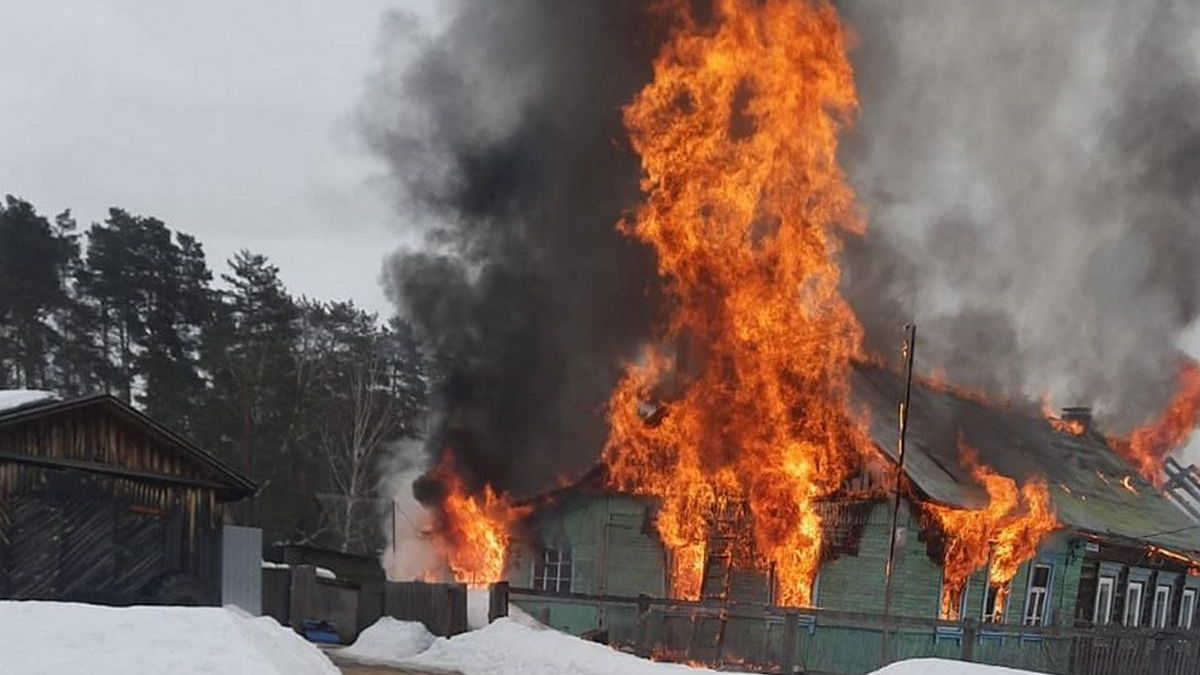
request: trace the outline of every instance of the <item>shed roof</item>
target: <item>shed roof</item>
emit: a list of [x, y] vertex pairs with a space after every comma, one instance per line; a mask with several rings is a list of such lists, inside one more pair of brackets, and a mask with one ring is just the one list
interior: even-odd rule
[[[0, 411], [0, 428], [87, 408], [99, 408], [140, 428], [167, 447], [182, 454], [204, 469], [206, 474], [212, 477], [212, 487], [218, 488], [226, 497], [241, 498], [257, 493], [258, 485], [215, 456], [203, 450], [177, 433], [117, 398], [107, 394], [98, 394], [65, 400], [50, 399]], [[0, 459], [21, 462], [38, 462], [39, 458], [16, 456], [0, 452]], [[115, 473], [123, 473], [120, 467], [110, 467], [107, 471]], [[162, 476], [163, 479], [178, 480], [174, 477]], [[145, 478], [154, 478], [154, 476], [141, 476]]]
[[[967, 443], [978, 451], [980, 461], [1002, 474], [1022, 482], [1037, 474], [1046, 478], [1059, 519], [1070, 528], [1116, 540], [1147, 542], [1176, 550], [1200, 552], [1200, 526], [1161, 495], [1124, 460], [1113, 452], [1101, 435], [1093, 433], [1077, 437], [1056, 431], [1032, 410], [987, 405], [914, 382], [906, 441], [905, 473], [931, 500], [967, 508], [978, 508], [986, 503], [986, 493], [959, 461], [958, 440], [960, 432]], [[868, 413], [871, 440], [895, 462], [898, 437], [897, 412], [905, 384], [898, 374], [875, 366], [859, 365], [852, 376], [852, 397], [854, 404]], [[1132, 491], [1120, 484], [1129, 475]]]

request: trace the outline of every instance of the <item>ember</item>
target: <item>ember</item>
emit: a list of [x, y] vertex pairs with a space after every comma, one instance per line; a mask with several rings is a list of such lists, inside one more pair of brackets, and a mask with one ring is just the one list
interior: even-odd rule
[[470, 494], [458, 473], [451, 452], [445, 452], [440, 463], [431, 474], [445, 492], [438, 514], [438, 525], [433, 534], [438, 547], [444, 556], [455, 580], [473, 585], [482, 585], [503, 579], [513, 527], [529, 512], [528, 508], [513, 505], [506, 495], [498, 494], [487, 484], [480, 494]]
[[965, 583], [971, 574], [989, 564], [989, 584], [997, 589], [993, 617], [1002, 615], [1010, 583], [1022, 564], [1034, 556], [1042, 539], [1060, 526], [1053, 512], [1047, 485], [1041, 478], [1031, 478], [1019, 490], [1015, 481], [978, 462], [976, 453], [960, 436], [959, 447], [961, 462], [971, 473], [973, 479], [984, 487], [988, 495], [988, 503], [985, 508], [977, 510], [956, 509], [929, 503], [924, 506], [935, 518], [946, 539], [944, 554], [944, 582], [940, 615], [943, 619], [958, 620]]
[[[661, 334], [640, 363], [631, 366], [609, 401], [610, 436], [603, 457], [616, 488], [661, 499], [656, 528], [671, 555], [671, 595], [689, 600], [699, 598], [710, 530], [717, 515], [748, 504], [759, 565], [775, 564], [778, 605], [808, 605], [823, 535], [814, 502], [835, 493], [859, 465], [867, 440], [848, 412], [849, 360], [860, 352], [861, 328], [839, 291], [837, 228], [859, 233], [864, 228], [836, 157], [837, 139], [858, 106], [842, 26], [827, 2], [720, 0], [711, 25], [699, 26], [685, 0], [666, 2], [676, 22], [672, 36], [654, 63], [654, 79], [625, 110], [625, 121], [642, 163], [645, 200], [634, 220], [619, 227], [654, 248], [673, 308]], [[660, 398], [668, 399], [648, 424], [638, 406]]]
[[1157, 487], [1161, 487], [1164, 479], [1164, 465], [1168, 454], [1185, 446], [1200, 419], [1200, 363], [1188, 360], [1181, 366], [1176, 393], [1167, 407], [1157, 417], [1131, 433], [1128, 437], [1112, 440], [1111, 445], [1120, 454], [1128, 460], [1143, 477]]

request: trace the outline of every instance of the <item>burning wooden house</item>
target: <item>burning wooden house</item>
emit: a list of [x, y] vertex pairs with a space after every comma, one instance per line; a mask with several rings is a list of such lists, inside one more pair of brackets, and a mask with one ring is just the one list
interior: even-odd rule
[[0, 410], [0, 598], [62, 600], [125, 604], [218, 604], [220, 597], [221, 531], [224, 503], [253, 495], [257, 486], [224, 463], [118, 399], [106, 394], [68, 400], [45, 397]]
[[[512, 548], [507, 573], [517, 603], [560, 629], [580, 633], [602, 628], [611, 640], [633, 644], [646, 639], [663, 649], [710, 661], [714, 644], [741, 659], [780, 650], [783, 615], [798, 614], [806, 668], [822, 672], [821, 654], [838, 654], [837, 672], [856, 672], [847, 655], [860, 654], [863, 673], [879, 663], [880, 620], [906, 626], [893, 641], [893, 655], [958, 656], [969, 648], [977, 660], [1057, 670], [1048, 642], [1074, 631], [1138, 633], [1152, 629], [1185, 635], [1196, 629], [1200, 574], [1200, 525], [1141, 476], [1092, 428], [1084, 410], [1074, 411], [1070, 427], [1019, 409], [996, 406], [924, 384], [913, 387], [898, 520], [893, 521], [893, 503], [879, 484], [891, 482], [897, 444], [896, 402], [903, 399], [903, 380], [892, 371], [859, 365], [852, 375], [852, 401], [870, 417], [869, 436], [885, 468], [869, 468], [846, 482], [841, 492], [817, 503], [822, 529], [818, 571], [812, 581], [810, 606], [781, 609], [776, 566], [754, 549], [754, 519], [741, 504], [724, 504], [704, 522], [707, 534], [698, 596], [673, 586], [676, 566], [658, 531], [659, 501], [613, 491], [602, 467], [578, 483], [533, 501], [530, 544]], [[1011, 484], [1013, 517], [991, 523], [985, 513], [1004, 495], [981, 479], [979, 466]], [[971, 517], [983, 533], [964, 532], [937, 515], [940, 510]], [[896, 539], [890, 607], [885, 611], [885, 571], [894, 524]], [[1029, 524], [1039, 489], [1046, 494], [1049, 522]], [[729, 618], [739, 612], [766, 613], [767, 619], [736, 628]], [[662, 624], [646, 628], [646, 603], [662, 603]], [[1063, 644], [1058, 659], [1077, 658], [1078, 645]], [[962, 461], [964, 444], [975, 450], [975, 463]], [[670, 626], [672, 607], [685, 628]], [[1193, 660], [1200, 642], [1188, 642]], [[716, 626], [700, 629], [707, 615]]]

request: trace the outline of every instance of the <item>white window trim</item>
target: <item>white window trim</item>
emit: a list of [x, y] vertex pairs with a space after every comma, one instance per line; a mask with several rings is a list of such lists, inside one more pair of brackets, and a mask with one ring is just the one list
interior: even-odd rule
[[[556, 592], [571, 592], [573, 588], [573, 555], [569, 549], [547, 548], [541, 551], [539, 556], [534, 558], [530, 571], [530, 584], [531, 588]], [[541, 585], [537, 581], [537, 572], [539, 564], [547, 571], [552, 568], [555, 576], [549, 577], [544, 572]], [[551, 552], [557, 553], [557, 560], [552, 564], [548, 559]], [[571, 572], [564, 577], [563, 572], [564, 567], [568, 568]], [[553, 581], [553, 588], [548, 582]]]
[[[1035, 561], [1030, 566], [1024, 609], [1022, 615], [1022, 625], [1041, 626], [1045, 625], [1049, 614], [1050, 591], [1053, 583], [1054, 565], [1050, 563], [1039, 563]], [[1045, 568], [1047, 572], [1046, 585], [1039, 587], [1033, 586], [1037, 568]], [[1035, 606], [1035, 594], [1041, 596], [1041, 614], [1035, 618], [1034, 622], [1030, 621], [1029, 611]]]
[[1168, 623], [1171, 605], [1172, 586], [1165, 584], [1158, 584], [1155, 588], [1154, 600], [1152, 606], [1151, 626], [1157, 628], [1166, 628]]
[[[1094, 603], [1093, 620], [1094, 625], [1106, 625], [1110, 623], [1111, 619], [1114, 591], [1115, 593], [1115, 578], [1107, 576], [1099, 577]], [[1107, 597], [1107, 601], [1101, 612], [1101, 597]], [[1107, 596], [1101, 591], [1106, 587], [1107, 589]]]
[[[1124, 610], [1123, 625], [1130, 627], [1140, 627], [1142, 606], [1144, 602], [1145, 582], [1139, 581], [1129, 581], [1127, 585]], [[1138, 601], [1135, 603], [1131, 602], [1135, 588]], [[1133, 613], [1131, 621], [1131, 609]]]
[[[1192, 588], [1184, 588], [1181, 598], [1181, 609], [1178, 621], [1178, 626], [1185, 629], [1191, 629], [1193, 624], [1193, 617], [1195, 612], [1196, 600], [1196, 589]], [[1183, 608], [1187, 609], [1186, 613]]]

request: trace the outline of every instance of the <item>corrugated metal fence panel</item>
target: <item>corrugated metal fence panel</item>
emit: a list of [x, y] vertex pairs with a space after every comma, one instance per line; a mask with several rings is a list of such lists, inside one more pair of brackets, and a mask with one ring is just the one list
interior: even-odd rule
[[253, 615], [257, 616], [262, 613], [262, 534], [260, 529], [256, 528], [227, 525], [223, 527], [222, 540], [221, 596], [223, 605], [234, 605]]

